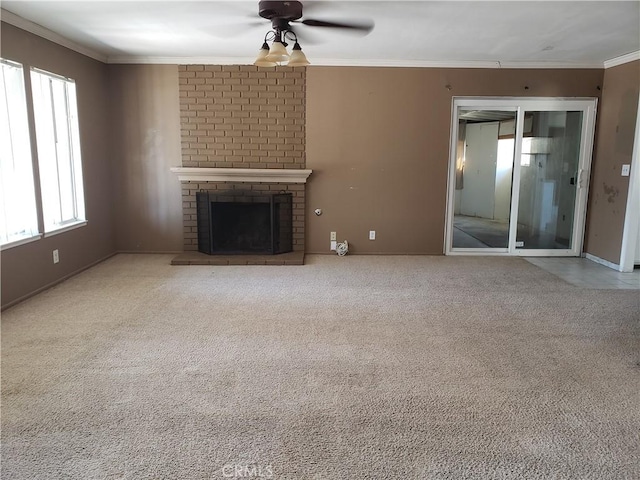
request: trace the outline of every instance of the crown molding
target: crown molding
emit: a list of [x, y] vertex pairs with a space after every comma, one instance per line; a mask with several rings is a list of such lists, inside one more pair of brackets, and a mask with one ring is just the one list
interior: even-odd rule
[[[488, 69], [602, 69], [603, 65], [596, 62], [510, 62], [488, 61], [429, 61], [407, 60], [366, 60], [344, 59], [328, 59], [318, 58], [308, 67], [322, 66], [369, 67], [416, 68], [465, 68]], [[107, 63], [114, 64], [169, 64], [190, 65], [194, 64], [209, 65], [251, 65], [253, 59], [245, 57], [188, 57], [119, 56], [115, 57], [109, 57]]]
[[500, 68], [505, 69], [603, 69], [603, 64], [599, 62], [500, 62]]
[[628, 54], [613, 58], [604, 62], [604, 68], [606, 69], [610, 68], [627, 63], [634, 62], [632, 61], [640, 60], [640, 51], [636, 51]]
[[25, 19], [4, 9], [0, 9], [0, 20], [4, 22], [26, 31], [81, 54], [107, 64], [107, 56], [91, 49], [76, 43], [40, 25]]
[[409, 60], [347, 60], [325, 59], [313, 59], [312, 66], [316, 65], [321, 66], [358, 66], [381, 67], [399, 67], [430, 68], [501, 69], [599, 69], [603, 68], [602, 63], [592, 62], [511, 62], [489, 61], [431, 61]]
[[500, 63], [496, 61], [432, 61], [410, 60], [369, 59], [339, 59], [313, 58], [312, 66], [339, 66], [362, 67], [381, 67], [404, 68], [500, 68]]
[[[414, 68], [441, 68], [506, 69], [603, 69], [603, 64], [595, 62], [510, 62], [488, 61], [430, 61], [408, 60], [358, 59], [337, 59], [315, 58], [309, 67], [322, 66], [369, 67]], [[178, 57], [132, 56], [112, 56], [107, 59], [108, 64], [167, 64], [190, 65], [194, 64], [205, 65], [251, 65], [254, 59], [246, 57]]]
[[106, 63], [113, 64], [159, 64], [182, 65], [252, 65], [256, 58], [244, 57], [187, 57], [143, 56], [126, 56], [108, 56]]
[[[373, 60], [351, 59], [327, 59], [319, 58], [314, 60], [312, 66], [325, 66], [400, 67], [447, 68], [500, 68], [500, 62], [478, 62], [474, 61], [464, 62], [438, 62], [403, 60]], [[255, 59], [247, 57], [165, 57], [143, 56], [114, 56], [108, 58], [107, 63], [122, 64], [169, 64], [190, 65], [194, 64], [205, 65], [252, 65]]]

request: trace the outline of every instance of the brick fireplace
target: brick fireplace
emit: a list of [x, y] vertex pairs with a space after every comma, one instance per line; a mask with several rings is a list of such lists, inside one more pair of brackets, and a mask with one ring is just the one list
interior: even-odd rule
[[260, 68], [252, 66], [180, 65], [179, 80], [182, 156], [182, 166], [171, 169], [179, 176], [182, 188], [184, 239], [184, 252], [198, 251], [198, 239], [196, 195], [199, 191], [214, 192], [236, 190], [272, 193], [276, 192], [291, 193], [292, 200], [293, 252], [304, 252], [305, 208], [305, 184], [310, 171], [305, 169], [305, 69], [288, 67]]

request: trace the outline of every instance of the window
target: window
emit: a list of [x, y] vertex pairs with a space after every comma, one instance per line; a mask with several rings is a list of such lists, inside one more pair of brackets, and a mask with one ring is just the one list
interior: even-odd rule
[[0, 78], [0, 146], [0, 245], [6, 245], [20, 242], [39, 235], [33, 175], [33, 169], [27, 113], [23, 66], [0, 58], [1, 73]]
[[31, 69], [31, 77], [40, 180], [41, 187], [44, 227], [45, 233], [50, 232], [85, 221], [84, 199], [75, 84], [73, 80], [35, 69]]

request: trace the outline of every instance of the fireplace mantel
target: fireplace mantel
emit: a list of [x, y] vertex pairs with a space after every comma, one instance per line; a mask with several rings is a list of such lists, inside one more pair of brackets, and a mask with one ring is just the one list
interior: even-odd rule
[[170, 170], [177, 175], [180, 181], [213, 182], [250, 182], [267, 183], [271, 182], [278, 183], [306, 183], [307, 179], [313, 170], [301, 169], [258, 169], [236, 168], [212, 168], [190, 167], [172, 167]]

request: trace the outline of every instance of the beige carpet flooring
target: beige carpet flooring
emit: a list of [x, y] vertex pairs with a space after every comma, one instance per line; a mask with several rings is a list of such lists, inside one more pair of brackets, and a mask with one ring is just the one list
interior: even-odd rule
[[637, 291], [579, 289], [519, 258], [496, 258], [404, 256], [307, 256], [306, 266], [170, 266], [171, 255], [118, 255], [62, 284], [2, 313], [2, 479], [208, 479], [241, 478], [313, 479], [640, 479], [640, 297]]

